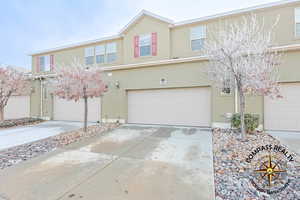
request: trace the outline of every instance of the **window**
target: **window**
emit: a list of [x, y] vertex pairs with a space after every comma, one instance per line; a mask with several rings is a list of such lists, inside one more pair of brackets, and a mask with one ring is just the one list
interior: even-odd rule
[[151, 35], [149, 34], [145, 35], [143, 35], [139, 37], [139, 44], [140, 52], [140, 56], [150, 56], [151, 54]]
[[191, 37], [190, 35], [191, 41], [191, 47], [193, 51], [201, 50], [204, 46], [204, 42], [206, 37], [206, 26], [199, 26], [191, 28]]
[[221, 92], [222, 94], [226, 94], [227, 95], [231, 94], [231, 87], [230, 86], [231, 82], [229, 78], [227, 80], [226, 78], [223, 82], [223, 86]]
[[296, 37], [300, 37], [300, 8], [295, 8], [295, 35]]
[[87, 65], [94, 64], [94, 47], [87, 47], [89, 48], [85, 48], [85, 64]]
[[39, 62], [40, 70], [41, 72], [50, 71], [50, 56], [48, 55], [46, 56], [40, 56], [39, 58]]
[[96, 59], [96, 63], [104, 63], [105, 61], [105, 45], [98, 45], [100, 46], [96, 46], [95, 49]]
[[116, 43], [108, 43], [106, 46], [107, 62], [110, 63], [115, 61], [117, 57], [117, 52]]
[[95, 47], [96, 63], [101, 64], [106, 63], [110, 63], [116, 61], [117, 57], [117, 46], [115, 42], [111, 43], [109, 43], [105, 45], [100, 45]]

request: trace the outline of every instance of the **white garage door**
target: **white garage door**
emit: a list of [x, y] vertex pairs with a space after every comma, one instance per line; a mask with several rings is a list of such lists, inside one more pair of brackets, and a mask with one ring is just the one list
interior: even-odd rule
[[[55, 97], [54, 100], [54, 109], [53, 107], [54, 120], [73, 121], [83, 121], [84, 119], [84, 101], [80, 100], [76, 102], [72, 100], [73, 101], [69, 101]], [[100, 98], [91, 98], [93, 99], [88, 99], [88, 121], [93, 122], [95, 122], [100, 121], [101, 115], [101, 103]]]
[[300, 131], [300, 83], [295, 83], [291, 84], [281, 84], [281, 92], [284, 99], [270, 99], [269, 97], [265, 97], [264, 110], [264, 116], [265, 129], [272, 130], [281, 130]]
[[210, 88], [206, 87], [201, 88], [172, 89], [150, 90], [128, 91], [128, 123], [157, 124], [177, 125], [198, 126], [210, 126], [211, 112], [211, 93]]
[[9, 99], [7, 104], [5, 108], [4, 109], [4, 118], [7, 119], [14, 119], [28, 117], [30, 116], [30, 97], [28, 96], [11, 96]]

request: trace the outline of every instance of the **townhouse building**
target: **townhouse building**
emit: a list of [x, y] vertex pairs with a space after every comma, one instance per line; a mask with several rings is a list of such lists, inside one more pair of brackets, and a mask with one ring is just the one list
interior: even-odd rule
[[225, 113], [234, 113], [238, 111], [238, 102], [235, 91], [231, 91], [226, 88], [222, 90], [213, 87], [207, 77], [206, 72], [208, 61], [203, 51], [203, 44], [212, 37], [210, 33], [218, 30], [226, 22], [233, 22], [253, 13], [257, 15], [259, 20], [264, 20], [266, 25], [272, 26], [279, 14], [280, 18], [275, 30], [275, 41], [273, 47], [285, 53], [279, 70], [282, 93], [284, 98], [280, 100], [274, 100], [261, 96], [246, 96], [246, 112], [259, 114], [261, 123], [266, 129], [277, 130], [300, 130], [300, 0], [287, 0], [277, 2], [180, 22], [176, 22], [150, 12], [143, 10], [115, 35], [108, 37], [68, 45], [32, 53], [33, 91], [30, 98], [30, 116], [35, 117], [41, 117], [46, 119], [61, 120], [81, 121], [83, 117], [83, 107], [82, 102], [77, 103], [59, 99], [52, 95], [46, 84], [47, 80], [54, 76], [55, 68], [61, 67], [63, 63], [67, 65], [75, 58], [88, 66], [101, 68], [103, 72], [103, 79], [108, 83], [108, 92], [102, 97], [89, 100], [89, 121], [96, 121], [130, 123], [199, 126], [209, 127], [219, 123], [226, 123]]

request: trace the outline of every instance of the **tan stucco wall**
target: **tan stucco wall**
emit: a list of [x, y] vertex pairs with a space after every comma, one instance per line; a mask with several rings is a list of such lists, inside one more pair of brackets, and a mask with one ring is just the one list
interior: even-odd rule
[[[191, 87], [198, 87], [211, 85], [207, 78], [206, 73], [207, 61], [199, 61], [188, 63], [174, 64], [133, 69], [110, 71], [112, 72], [105, 72], [103, 76], [105, 80], [109, 85], [109, 91], [104, 95], [102, 103], [102, 118], [113, 119], [127, 119], [127, 90], [148, 89], [168, 88]], [[300, 82], [300, 70], [299, 65], [300, 51], [291, 51], [284, 54], [281, 65], [279, 69], [280, 75], [280, 80], [283, 82]], [[212, 88], [212, 122], [220, 122], [224, 121], [223, 114], [229, 112], [234, 113], [234, 95], [222, 95], [218, 89]], [[247, 96], [246, 101], [246, 112], [259, 114], [261, 122], [263, 122], [263, 97], [259, 96]], [[40, 101], [39, 90], [39, 81], [34, 81], [35, 92], [31, 96], [31, 116], [39, 116]], [[52, 117], [52, 106], [53, 104], [48, 94], [48, 100], [44, 100], [44, 117]], [[165, 78], [167, 81], [167, 85], [160, 85], [161, 78]], [[120, 85], [119, 89], [115, 87], [115, 81], [119, 81]], [[108, 76], [108, 73], [112, 73], [112, 76]]]
[[[75, 57], [84, 62], [84, 48], [90, 46], [94, 46], [114, 41], [117, 42], [118, 58], [115, 63], [105, 64], [105, 66], [145, 62], [172, 58], [177, 57], [186, 57], [199, 55], [203, 52], [195, 52], [191, 51], [190, 42], [190, 28], [202, 24], [206, 24], [208, 33], [206, 37], [211, 38], [209, 33], [214, 31], [224, 24], [224, 20], [229, 22], [235, 20], [241, 20], [240, 15], [217, 19], [172, 28], [166, 23], [147, 16], [142, 17], [137, 23], [131, 26], [124, 33], [121, 39], [110, 40], [89, 45], [52, 52], [48, 54], [54, 55], [54, 59], [55, 65], [68, 64]], [[210, 85], [205, 73], [207, 63], [204, 61], [193, 62], [131, 69], [111, 71], [112, 76], [108, 76], [106, 71], [104, 77], [109, 84], [109, 90], [104, 96], [102, 103], [102, 118], [115, 119], [119, 118], [123, 119], [127, 119], [127, 91], [141, 89], [175, 88], [184, 87], [198, 87]], [[276, 41], [276, 45], [296, 44], [300, 43], [300, 38], [294, 38], [294, 7], [300, 7], [300, 3], [293, 4], [256, 11], [259, 20], [262, 15], [268, 27], [274, 22], [278, 14], [280, 14], [280, 19], [275, 30]], [[300, 82], [300, 51], [290, 51], [284, 53], [282, 63], [279, 70], [281, 82]], [[158, 36], [158, 55], [145, 57], [134, 58], [133, 43], [134, 36], [153, 32], [157, 32]], [[221, 95], [219, 90], [212, 88], [212, 122], [220, 122], [224, 121], [223, 114], [229, 112], [234, 112], [234, 95]], [[246, 101], [246, 112], [259, 114], [262, 123], [263, 119], [264, 98], [260, 96], [247, 96]], [[40, 96], [39, 81], [34, 81], [35, 92], [31, 96], [31, 116], [39, 116], [40, 108]], [[49, 99], [45, 100], [43, 106], [44, 110], [43, 114], [47, 117], [53, 117], [52, 109], [53, 101], [48, 94]], [[35, 72], [36, 60], [34, 55], [32, 60], [33, 72]], [[164, 78], [168, 81], [166, 85], [160, 85], [160, 78]], [[118, 80], [121, 88], [117, 89], [114, 84]]]
[[[172, 58], [178, 58], [201, 55], [204, 53], [200, 51], [192, 51], [190, 44], [190, 28], [200, 25], [207, 25], [207, 39], [211, 39], [212, 35], [219, 29], [224, 27], [224, 24], [241, 20], [243, 16], [249, 16], [251, 13], [237, 15], [232, 15], [195, 23], [170, 28], [168, 23], [159, 20], [149, 16], [142, 16], [136, 23], [132, 25], [122, 34], [122, 38], [118, 39], [104, 41], [83, 46], [76, 47], [50, 52], [48, 53], [54, 55], [54, 59], [55, 65], [67, 64], [75, 57], [84, 62], [84, 48], [112, 42], [117, 42], [117, 61], [112, 63], [107, 63], [103, 66], [110, 66], [114, 65], [135, 63], [151, 61]], [[294, 8], [300, 7], [300, 3], [294, 3], [290, 4], [253, 11], [261, 22], [263, 19], [267, 29], [273, 24], [274, 24], [278, 16], [280, 16], [279, 21], [274, 30], [274, 45], [284, 45], [300, 43], [300, 38], [295, 38]], [[157, 56], [150, 56], [134, 58], [133, 39], [135, 35], [145, 34], [153, 32], [157, 32], [158, 36], [158, 47]], [[36, 60], [34, 55], [32, 60], [33, 72], [35, 72]]]
[[[112, 76], [104, 76], [109, 85], [109, 91], [104, 96], [102, 104], [102, 116], [105, 118], [118, 118], [127, 119], [127, 90], [150, 89], [177, 88], [203, 87], [210, 85], [205, 72], [207, 66], [207, 62], [195, 62], [193, 63], [176, 64], [170, 65], [160, 66], [137, 69], [112, 71]], [[212, 121], [223, 121], [221, 114], [234, 111], [233, 96], [222, 96], [219, 91], [212, 88]], [[161, 77], [167, 80], [167, 85], [160, 85]], [[114, 86], [115, 81], [119, 81], [120, 85], [119, 89]]]
[[[170, 33], [169, 24], [166, 23], [158, 20], [154, 18], [146, 16], [143, 16], [135, 25], [131, 26], [127, 32], [125, 32], [123, 41], [124, 45], [124, 64], [133, 63], [152, 61], [155, 60], [168, 59], [170, 55]], [[134, 50], [133, 46], [134, 42], [134, 36], [139, 35], [147, 34], [151, 34], [153, 32], [157, 32], [157, 55], [155, 56], [141, 56], [137, 58], [134, 58]]]
[[[70, 66], [69, 64], [75, 59], [76, 59], [80, 62], [84, 63], [84, 49], [87, 47], [95, 47], [95, 46], [104, 44], [112, 42], [116, 42], [117, 44], [117, 60], [113, 62], [110, 63], [98, 64], [91, 65], [91, 67], [98, 67], [107, 66], [118, 65], [123, 63], [123, 43], [121, 39], [116, 39], [114, 40], [110, 40], [103, 42], [94, 43], [94, 44], [77, 47], [72, 48], [58, 51], [52, 52], [48, 54], [43, 54], [37, 55], [32, 57], [32, 69], [33, 73], [36, 73], [36, 57], [39, 56], [50, 55], [54, 55], [54, 66], [58, 69], [63, 66]], [[48, 72], [44, 72], [45, 75], [46, 74], [50, 72]]]
[[35, 80], [31, 81], [32, 85], [32, 90], [33, 88], [30, 98], [30, 116], [33, 117], [39, 117], [40, 115], [40, 84], [38, 80]]
[[[298, 4], [287, 5], [279, 7], [274, 7], [253, 12], [253, 13], [257, 15], [257, 19], [262, 23], [264, 20], [265, 27], [269, 29], [273, 25], [274, 25], [278, 16], [279, 16], [279, 20], [274, 30], [274, 45], [286, 45], [291, 44], [300, 43], [300, 37], [296, 38], [295, 35], [295, 29], [294, 10], [296, 7], [300, 7], [300, 3], [296, 3]], [[242, 20], [244, 16], [250, 16], [250, 13], [246, 14], [229, 16], [195, 23], [182, 26], [174, 27], [171, 31], [171, 40], [172, 46], [171, 53], [171, 57], [186, 57], [200, 55], [204, 53], [197, 51], [192, 51], [190, 45], [190, 28], [201, 25], [206, 25], [207, 29], [207, 40], [212, 39], [212, 37], [217, 30], [223, 29], [225, 25], [232, 22], [236, 22]]]

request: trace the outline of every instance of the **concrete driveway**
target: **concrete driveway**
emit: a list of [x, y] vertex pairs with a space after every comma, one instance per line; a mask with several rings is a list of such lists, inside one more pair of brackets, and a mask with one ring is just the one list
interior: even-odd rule
[[16, 200], [56, 200], [61, 199], [68, 200], [79, 199], [94, 200], [98, 199], [113, 200], [205, 200], [214, 200], [212, 140], [211, 132], [194, 128], [125, 125], [103, 136], [98, 136], [53, 152], [4, 170], [0, 172], [0, 198]]
[[279, 131], [278, 131], [266, 131], [275, 138], [279, 140], [282, 144], [286, 145], [289, 149], [295, 152], [300, 155], [300, 133], [298, 132]]
[[77, 122], [55, 121], [48, 121], [39, 124], [20, 127], [0, 130], [0, 150], [19, 145], [31, 142], [49, 137], [55, 135], [59, 134], [63, 132], [73, 130], [82, 127], [82, 122]]

